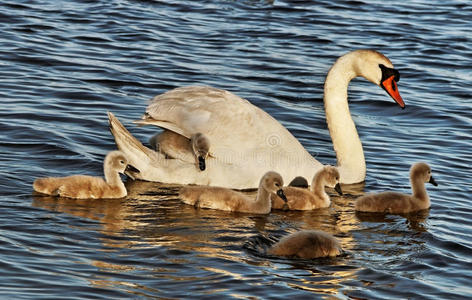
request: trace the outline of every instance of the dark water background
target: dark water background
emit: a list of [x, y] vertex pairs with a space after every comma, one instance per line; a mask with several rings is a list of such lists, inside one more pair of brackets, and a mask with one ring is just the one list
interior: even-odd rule
[[[469, 1], [249, 1], [141, 1], [121, 0], [99, 1], [35, 1], [9, 0], [0, 2], [0, 296], [17, 299], [86, 298], [287, 298], [291, 297], [376, 299], [399, 298], [461, 299], [472, 296], [472, 210], [471, 205], [472, 91], [472, 8]], [[146, 141], [154, 129], [134, 127], [130, 122], [140, 117], [150, 97], [181, 85], [205, 84], [227, 89], [253, 102], [282, 122], [321, 162], [334, 164], [335, 159], [325, 122], [322, 100], [323, 81], [328, 69], [338, 56], [358, 48], [375, 48], [389, 57], [402, 74], [399, 88], [408, 106], [402, 112], [380, 88], [356, 78], [349, 87], [350, 107], [364, 146], [368, 170], [365, 186], [348, 188], [348, 196], [335, 198], [331, 208], [313, 212], [278, 212], [263, 216], [194, 209], [180, 203], [176, 195], [178, 187], [142, 182], [127, 182], [130, 198], [121, 200], [69, 200], [32, 196], [32, 181], [37, 177], [83, 173], [101, 176], [104, 153], [116, 147], [107, 127], [106, 111], [112, 111], [139, 138]], [[388, 189], [409, 192], [408, 172], [411, 162], [424, 161], [431, 165], [439, 187], [427, 186], [433, 205], [428, 213], [410, 216], [362, 217], [353, 213], [354, 194]], [[301, 229], [321, 229], [337, 236], [349, 255], [334, 260], [302, 261], [262, 257], [242, 247], [253, 236], [278, 236]]]

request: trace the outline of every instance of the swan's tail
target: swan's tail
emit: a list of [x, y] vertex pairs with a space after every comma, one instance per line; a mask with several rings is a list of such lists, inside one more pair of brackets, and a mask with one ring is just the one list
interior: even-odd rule
[[[134, 166], [141, 171], [149, 168], [151, 162], [156, 160], [157, 154], [156, 152], [146, 147], [130, 133], [114, 115], [114, 114], [108, 111], [109, 123], [109, 128], [111, 132], [114, 137], [117, 147], [125, 154], [128, 159], [130, 164]], [[137, 178], [141, 178], [140, 174], [135, 174]]]

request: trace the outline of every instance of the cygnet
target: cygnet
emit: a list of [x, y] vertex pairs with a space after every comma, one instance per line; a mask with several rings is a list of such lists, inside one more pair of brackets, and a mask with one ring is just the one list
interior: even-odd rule
[[342, 254], [342, 249], [339, 243], [335, 237], [323, 231], [311, 230], [304, 230], [287, 235], [281, 239], [267, 250], [267, 254], [277, 256], [295, 257], [305, 259], [310, 259], [324, 257], [333, 257]]
[[173, 158], [191, 162], [195, 161], [201, 171], [206, 170], [206, 160], [210, 154], [210, 141], [203, 133], [195, 133], [189, 139], [183, 136], [167, 130], [163, 132], [155, 135], [148, 141], [153, 150], [158, 151], [166, 155], [167, 158]]
[[256, 198], [252, 198], [240, 192], [225, 188], [220, 187], [198, 186], [188, 186], [183, 188], [180, 193], [180, 197], [184, 203], [198, 207], [215, 209], [236, 212], [240, 212], [260, 214], [268, 214], [271, 210], [271, 205], [270, 194], [277, 193], [282, 199], [286, 199], [282, 189], [283, 185], [283, 180], [279, 173], [271, 171], [265, 174], [261, 179]]
[[330, 197], [325, 190], [326, 186], [334, 188], [339, 193], [337, 194], [342, 195], [342, 191], [339, 182], [340, 175], [336, 167], [330, 166], [325, 166], [314, 175], [311, 186], [311, 190], [292, 186], [284, 187], [283, 190], [287, 200], [286, 202], [275, 195], [271, 195], [272, 201], [272, 208], [277, 209], [304, 210], [311, 210], [321, 208], [329, 207], [331, 203]]
[[363, 212], [371, 212], [392, 213], [396, 214], [401, 213], [407, 213], [415, 211], [424, 210], [430, 208], [430, 200], [425, 187], [425, 183], [430, 183], [436, 186], [438, 185], [432, 176], [431, 169], [427, 163], [415, 163], [410, 170], [410, 180], [413, 194], [411, 195], [394, 192], [385, 192], [365, 195], [357, 198], [355, 205], [355, 210]]
[[103, 178], [83, 175], [75, 175], [64, 177], [57, 177], [39, 178], [34, 181], [33, 185], [33, 189], [39, 193], [56, 196], [80, 199], [92, 199], [121, 198], [127, 196], [127, 191], [125, 186], [120, 177], [119, 173], [125, 173], [125, 171], [130, 171], [139, 174], [139, 170], [128, 164], [128, 160], [121, 151], [112, 151], [107, 154], [104, 161], [104, 169], [105, 181]]

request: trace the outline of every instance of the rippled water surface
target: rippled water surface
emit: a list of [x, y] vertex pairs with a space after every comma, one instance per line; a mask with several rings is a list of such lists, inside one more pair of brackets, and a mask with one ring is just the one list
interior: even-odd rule
[[[471, 31], [472, 7], [468, 1], [265, 1], [259, 0], [227, 1], [37, 1], [9, 0], [0, 2], [0, 94], [1, 98], [0, 129], [0, 296], [18, 298], [248, 298], [326, 297], [363, 299], [414, 298], [446, 299], [472, 297], [472, 225], [471, 192], [472, 106]], [[408, 106], [402, 111], [380, 88], [356, 78], [349, 87], [350, 107], [364, 146], [368, 170], [365, 185], [347, 187], [344, 197], [334, 197], [331, 208], [310, 212], [275, 212], [267, 216], [194, 209], [179, 202], [178, 187], [156, 183], [126, 181], [131, 195], [121, 200], [72, 200], [33, 196], [31, 184], [36, 177], [82, 173], [101, 176], [104, 153], [116, 148], [108, 128], [106, 111], [113, 111], [135, 136], [144, 141], [154, 132], [152, 128], [139, 128], [130, 123], [141, 116], [150, 98], [180, 85], [204, 84], [230, 90], [266, 110], [288, 128], [314, 156], [324, 163], [336, 163], [325, 121], [322, 99], [324, 77], [335, 58], [359, 47], [377, 49], [389, 57], [401, 73], [400, 90]], [[352, 207], [357, 194], [388, 189], [409, 192], [408, 171], [411, 163], [424, 160], [431, 165], [439, 187], [427, 186], [433, 205], [428, 212], [406, 216], [357, 216]], [[348, 254], [337, 259], [308, 261], [265, 257], [243, 246], [256, 236], [277, 237], [302, 229], [319, 229], [335, 234]]]

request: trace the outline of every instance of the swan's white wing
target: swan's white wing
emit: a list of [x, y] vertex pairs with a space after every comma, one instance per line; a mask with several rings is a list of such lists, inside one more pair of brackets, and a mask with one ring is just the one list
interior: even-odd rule
[[201, 86], [188, 86], [174, 89], [153, 98], [148, 106], [141, 122], [136, 122], [142, 124], [153, 124], [170, 130], [188, 137], [197, 132], [208, 134], [208, 132], [217, 133], [221, 127], [226, 128], [227, 124], [231, 124], [236, 122], [253, 114], [253, 106], [247, 101], [229, 92], [209, 87]]
[[257, 152], [259, 150], [264, 151], [268, 148], [284, 152], [294, 152], [293, 147], [297, 148], [295, 152], [304, 150], [297, 140], [277, 121], [267, 113], [243, 99], [227, 91], [203, 86], [177, 88], [157, 96], [151, 101], [142, 120], [136, 122], [140, 124], [150, 124], [165, 128], [187, 137], [195, 133], [200, 132], [206, 135], [210, 141], [212, 152], [216, 157], [226, 157], [230, 153], [244, 154]]

